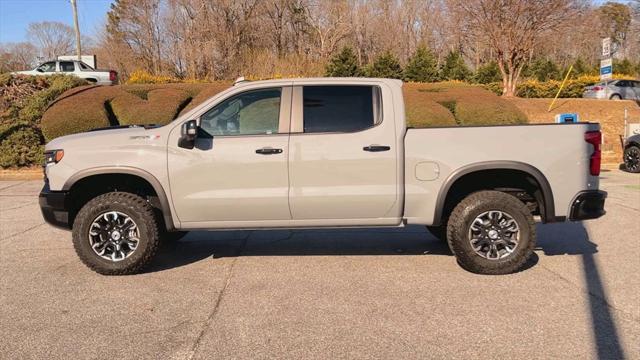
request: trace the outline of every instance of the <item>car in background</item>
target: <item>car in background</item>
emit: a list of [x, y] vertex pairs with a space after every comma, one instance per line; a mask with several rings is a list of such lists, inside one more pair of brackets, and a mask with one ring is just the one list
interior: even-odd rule
[[62, 74], [73, 75], [86, 80], [97, 85], [112, 85], [116, 84], [118, 79], [116, 70], [96, 70], [82, 61], [74, 60], [56, 60], [42, 63], [32, 70], [14, 72], [11, 74], [20, 75], [31, 75], [38, 76], [58, 74]]
[[623, 99], [628, 100], [640, 100], [640, 81], [634, 80], [614, 80], [607, 82], [600, 82], [592, 86], [586, 87], [583, 93], [583, 98], [598, 99], [604, 99], [619, 100]]
[[636, 134], [629, 137], [625, 140], [624, 145], [624, 151], [623, 155], [624, 165], [624, 169], [629, 172], [636, 173], [640, 173], [640, 134]]

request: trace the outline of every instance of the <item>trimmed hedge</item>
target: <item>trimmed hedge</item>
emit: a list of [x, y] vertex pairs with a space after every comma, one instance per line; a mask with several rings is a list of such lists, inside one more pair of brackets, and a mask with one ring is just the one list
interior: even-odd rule
[[489, 91], [481, 87], [455, 82], [442, 82], [444, 83], [427, 84], [413, 83], [405, 84], [403, 88], [408, 126], [413, 127], [446, 126], [466, 126], [489, 125], [521, 124], [527, 122], [526, 115], [511, 103]]
[[[208, 84], [159, 84], [129, 85], [76, 89], [66, 92], [45, 114], [42, 120], [42, 131], [47, 139], [89, 130], [95, 128], [123, 124], [165, 124], [175, 119], [178, 115], [189, 111], [229, 86], [228, 81]], [[459, 82], [445, 82], [433, 84], [408, 83], [403, 86], [408, 126], [417, 128], [436, 126], [466, 126], [492, 124], [503, 124], [526, 123], [526, 117], [515, 106], [483, 88]]]
[[202, 98], [198, 95], [212, 88], [217, 91], [222, 88], [218, 83], [212, 84], [159, 84], [127, 85], [89, 88], [82, 91], [71, 90], [62, 95], [58, 100], [44, 115], [42, 119], [42, 130], [47, 140], [61, 136], [90, 130], [96, 128], [113, 125], [144, 124], [154, 124], [163, 125], [173, 120], [180, 114], [188, 110], [194, 100]]

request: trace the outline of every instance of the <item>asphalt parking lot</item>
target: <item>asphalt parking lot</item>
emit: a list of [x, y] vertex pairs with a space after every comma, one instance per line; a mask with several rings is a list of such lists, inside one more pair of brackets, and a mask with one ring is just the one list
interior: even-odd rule
[[420, 227], [382, 230], [318, 230], [292, 231], [192, 232], [173, 247], [165, 247], [153, 265], [145, 274], [122, 277], [105, 277], [89, 271], [75, 256], [69, 233], [44, 225], [37, 202], [41, 181], [0, 181], [0, 358], [165, 358], [169, 359], [248, 358], [640, 358], [640, 176], [616, 171], [602, 172], [602, 188], [608, 191], [607, 216], [592, 222], [543, 225], [538, 228], [538, 248], [529, 269], [509, 276], [478, 276], [460, 269], [446, 247]]

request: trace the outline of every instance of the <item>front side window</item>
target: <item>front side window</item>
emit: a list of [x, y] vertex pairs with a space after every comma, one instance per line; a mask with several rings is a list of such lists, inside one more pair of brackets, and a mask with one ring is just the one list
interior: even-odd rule
[[40, 72], [55, 72], [55, 62], [48, 62], [39, 66], [36, 70]]
[[379, 87], [371, 86], [304, 86], [303, 91], [303, 123], [305, 133], [344, 132], [360, 131], [371, 127], [379, 123], [380, 103]]
[[271, 88], [250, 91], [233, 96], [214, 107], [201, 116], [200, 120], [200, 128], [210, 135], [253, 135], [274, 134], [278, 132], [279, 123], [281, 88]]
[[59, 63], [60, 67], [60, 70], [63, 72], [73, 72], [74, 70], [74, 66], [73, 62], [61, 62]]

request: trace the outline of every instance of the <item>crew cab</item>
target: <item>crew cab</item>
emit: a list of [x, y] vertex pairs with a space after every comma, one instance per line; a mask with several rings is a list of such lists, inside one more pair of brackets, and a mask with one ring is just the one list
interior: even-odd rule
[[318, 78], [241, 82], [216, 95], [165, 126], [134, 126], [93, 131], [56, 138], [46, 145], [45, 184], [39, 196], [43, 216], [50, 224], [72, 230], [72, 239], [78, 255], [87, 266], [101, 274], [128, 274], [137, 272], [151, 261], [161, 241], [172, 241], [192, 230], [366, 227], [401, 227], [413, 224], [424, 225], [442, 241], [446, 241], [462, 267], [478, 274], [505, 274], [521, 270], [531, 256], [536, 242], [535, 221], [547, 223], [593, 219], [603, 215], [606, 193], [599, 190], [601, 132], [598, 123], [578, 123], [506, 126], [415, 128], [406, 127], [402, 87], [400, 80], [365, 78]]
[[96, 70], [82, 61], [74, 60], [57, 60], [42, 63], [32, 70], [14, 72], [11, 74], [22, 75], [32, 75], [37, 76], [59, 74], [73, 75], [86, 80], [97, 85], [112, 85], [117, 83], [117, 72], [113, 70]]

